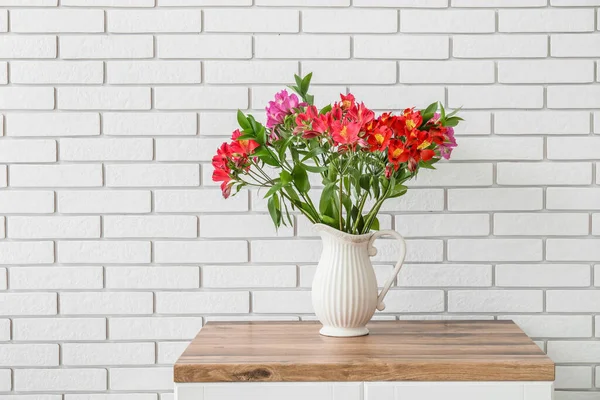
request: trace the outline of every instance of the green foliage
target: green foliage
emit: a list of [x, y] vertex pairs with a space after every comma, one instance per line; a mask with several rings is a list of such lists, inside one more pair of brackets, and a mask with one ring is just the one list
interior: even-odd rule
[[312, 73], [309, 73], [303, 78], [297, 75], [294, 75], [295, 80], [296, 84], [295, 86], [290, 86], [290, 88], [300, 95], [303, 101], [310, 105], [314, 104], [314, 96], [309, 94], [308, 93], [310, 82], [312, 77]]

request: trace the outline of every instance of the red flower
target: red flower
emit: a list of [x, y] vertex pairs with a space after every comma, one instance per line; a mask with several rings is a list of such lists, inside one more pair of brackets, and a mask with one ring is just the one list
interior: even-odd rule
[[329, 126], [327, 122], [327, 118], [323, 115], [319, 115], [319, 116], [315, 118], [312, 122], [312, 129], [304, 132], [303, 137], [308, 139], [324, 135], [329, 130]]
[[336, 145], [352, 145], [357, 143], [359, 138], [358, 134], [360, 130], [360, 124], [353, 122], [348, 122], [334, 121], [332, 125], [332, 137]]
[[392, 134], [392, 130], [386, 126], [382, 125], [377, 127], [368, 135], [367, 140], [369, 147], [369, 151], [383, 151], [389, 145]]
[[423, 121], [420, 111], [414, 111], [414, 108], [408, 108], [410, 109], [405, 109], [403, 114], [400, 118], [404, 124], [406, 135], [410, 134], [414, 129], [418, 129], [421, 125]]
[[331, 111], [326, 114], [328, 123], [331, 126], [334, 120], [341, 120], [343, 116], [343, 111], [341, 107], [337, 104], [334, 104]]
[[259, 143], [251, 139], [246, 139], [238, 140], [238, 137], [242, 135], [238, 128], [232, 133], [232, 142], [230, 146], [233, 153], [242, 157], [246, 157], [254, 153], [255, 149], [259, 147]]
[[217, 153], [212, 159], [212, 165], [216, 168], [223, 168], [227, 166], [228, 160], [232, 153], [230, 146], [226, 143], [222, 143], [221, 147], [217, 148]]
[[216, 182], [221, 182], [221, 188], [224, 199], [225, 198], [229, 197], [233, 183], [231, 175], [231, 171], [228, 164], [232, 155], [231, 147], [227, 143], [223, 143], [220, 148], [217, 149], [217, 154], [213, 157], [212, 162], [214, 169], [212, 176], [212, 180]]
[[389, 162], [393, 164], [396, 171], [399, 166], [399, 164], [407, 161], [409, 157], [409, 153], [405, 145], [401, 140], [397, 139], [392, 139], [389, 146], [388, 151], [388, 158]]
[[354, 95], [350, 94], [346, 95], [342, 94], [340, 94], [341, 99], [340, 106], [343, 111], [346, 111], [355, 106], [355, 99]]
[[230, 194], [233, 183], [231, 181], [231, 177], [229, 173], [229, 168], [226, 167], [225, 169], [216, 169], [213, 171], [212, 180], [216, 182], [222, 182], [220, 186], [222, 191], [223, 197], [228, 198]]
[[299, 113], [295, 120], [297, 126], [294, 129], [294, 134], [302, 134], [302, 138], [309, 139], [325, 134], [328, 129], [328, 125], [326, 117], [323, 115], [319, 115], [317, 108], [314, 106], [309, 106], [304, 113]]
[[391, 129], [393, 133], [393, 137], [398, 138], [404, 137], [407, 135], [405, 127], [405, 119], [402, 117], [394, 116], [390, 113], [383, 113], [377, 120], [380, 125], [384, 125]]
[[435, 156], [435, 151], [430, 149], [427, 149], [420, 152], [420, 159], [423, 161], [427, 161], [431, 159]]
[[387, 165], [385, 169], [385, 177], [389, 180], [395, 171], [394, 167], [391, 165]]
[[298, 114], [295, 119], [296, 125], [301, 126], [303, 126], [310, 125], [311, 121], [318, 116], [318, 111], [316, 107], [314, 106], [308, 106], [305, 111], [306, 112], [300, 113]]
[[359, 103], [356, 107], [352, 107], [347, 114], [348, 118], [359, 123], [363, 128], [374, 120], [374, 112], [366, 107], [363, 103]]
[[408, 161], [408, 169], [410, 172], [414, 172], [416, 169], [418, 165], [418, 161], [414, 158], [410, 158]]

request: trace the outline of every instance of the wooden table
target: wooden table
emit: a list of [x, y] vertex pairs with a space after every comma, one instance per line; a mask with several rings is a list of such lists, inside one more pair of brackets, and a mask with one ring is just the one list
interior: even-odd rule
[[174, 371], [176, 400], [183, 400], [426, 400], [551, 400], [555, 364], [511, 321], [387, 321], [370, 323], [368, 336], [348, 338], [332, 338], [318, 335], [320, 324], [313, 322], [269, 322], [209, 323], [200, 332], [175, 364]]

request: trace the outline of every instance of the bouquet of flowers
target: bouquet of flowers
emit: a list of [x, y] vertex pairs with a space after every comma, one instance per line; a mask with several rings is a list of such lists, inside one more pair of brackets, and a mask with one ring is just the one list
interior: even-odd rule
[[[296, 209], [314, 223], [322, 223], [351, 234], [360, 234], [379, 229], [377, 215], [385, 200], [403, 195], [408, 190], [404, 183], [417, 175], [420, 168], [435, 169], [434, 164], [442, 158], [449, 159], [456, 142], [453, 128], [463, 119], [455, 115], [458, 110], [447, 114], [441, 103], [435, 102], [422, 111], [407, 107], [399, 116], [386, 112], [377, 117], [373, 111], [357, 101], [352, 94], [341, 94], [341, 100], [319, 110], [313, 103], [314, 97], [308, 93], [312, 73], [303, 78], [295, 76], [296, 85], [290, 87], [296, 94], [290, 94], [285, 90], [279, 92], [266, 108], [267, 114], [266, 126], [256, 121], [254, 117], [238, 111], [237, 118], [240, 128], [234, 131], [230, 142], [222, 143], [212, 161], [214, 167], [213, 180], [219, 182], [225, 199], [245, 186], [266, 189], [264, 197], [268, 199], [268, 209], [275, 226], [293, 224], [289, 212]], [[318, 174], [323, 186], [318, 202], [311, 192], [310, 174]]]

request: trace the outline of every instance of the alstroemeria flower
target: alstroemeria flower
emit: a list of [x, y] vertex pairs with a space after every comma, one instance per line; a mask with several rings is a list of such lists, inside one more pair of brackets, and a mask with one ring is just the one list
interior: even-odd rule
[[457, 145], [457, 143], [454, 134], [454, 129], [451, 127], [447, 127], [445, 135], [447, 139], [439, 145], [440, 153], [441, 156], [446, 159], [450, 159], [451, 154], [453, 150]]
[[350, 94], [346, 95], [342, 94], [340, 94], [341, 99], [340, 103], [339, 103], [342, 110], [345, 111], [349, 110], [351, 108], [355, 105], [355, 99], [354, 95]]
[[416, 142], [417, 146], [417, 150], [423, 150], [430, 146], [432, 143], [432, 139], [430, 133], [426, 131], [413, 130], [411, 134], [411, 138]]
[[212, 180], [216, 182], [222, 182], [220, 186], [222, 191], [223, 197], [226, 198], [230, 195], [233, 184], [231, 175], [231, 171], [228, 164], [232, 155], [232, 151], [230, 147], [227, 143], [223, 143], [220, 148], [217, 149], [217, 154], [213, 157], [212, 162], [214, 169], [212, 176]]
[[439, 146], [440, 154], [443, 158], [448, 159], [450, 158], [452, 151], [457, 145], [457, 143], [454, 134], [454, 129], [451, 127], [445, 127], [441, 126], [440, 117], [440, 113], [435, 113], [431, 120], [428, 122], [428, 126], [432, 125], [429, 131], [431, 135], [434, 142]]
[[356, 107], [352, 107], [348, 112], [347, 116], [354, 121], [358, 122], [363, 128], [370, 123], [374, 118], [374, 112], [366, 107], [363, 103], [359, 103]]
[[334, 121], [332, 125], [332, 137], [335, 145], [353, 145], [357, 143], [359, 138], [358, 134], [360, 130], [360, 124], [354, 122], [350, 122]]
[[367, 139], [368, 144], [370, 152], [377, 151], [383, 151], [389, 145], [392, 134], [391, 129], [384, 125], [376, 127], [373, 131], [368, 134]]
[[267, 113], [267, 120], [266, 127], [271, 128], [284, 122], [286, 116], [293, 113], [293, 109], [299, 107], [299, 99], [295, 94], [289, 95], [287, 90], [282, 90], [275, 95], [275, 100], [269, 102], [267, 107], [265, 109]]
[[320, 114], [312, 123], [312, 130], [304, 134], [304, 138], [309, 138], [323, 135], [327, 133], [329, 129], [329, 125], [328, 125], [326, 116]]
[[340, 120], [342, 119], [343, 115], [343, 111], [341, 107], [337, 104], [333, 104], [331, 111], [327, 113], [327, 120], [330, 127], [333, 123], [333, 121]]
[[216, 182], [222, 182], [220, 186], [222, 192], [223, 198], [228, 198], [231, 192], [231, 188], [233, 184], [231, 177], [229, 173], [229, 169], [219, 169], [215, 168], [212, 175], [212, 180]]
[[318, 118], [319, 114], [317, 108], [314, 106], [308, 106], [304, 112], [297, 115], [295, 119], [296, 126], [292, 132], [296, 135], [307, 135], [308, 137], [312, 137], [316, 136], [309, 133], [312, 129], [313, 121]]
[[256, 148], [260, 146], [259, 143], [251, 139], [247, 139], [237, 140], [243, 134], [237, 128], [232, 134], [232, 142], [230, 146], [233, 153], [242, 157], [246, 157], [253, 154]]
[[407, 161], [409, 157], [408, 151], [405, 146], [405, 145], [401, 140], [397, 139], [391, 139], [388, 149], [388, 158], [389, 162], [393, 164], [396, 171], [399, 166], [399, 164]]
[[227, 163], [232, 153], [230, 147], [227, 143], [223, 143], [217, 150], [217, 154], [212, 158], [212, 165], [216, 168], [223, 168], [227, 166]]
[[415, 129], [419, 128], [423, 121], [420, 111], [414, 111], [414, 108], [408, 108], [410, 109], [405, 109], [403, 115], [399, 118], [404, 122], [405, 130], [407, 135], [411, 133]]

